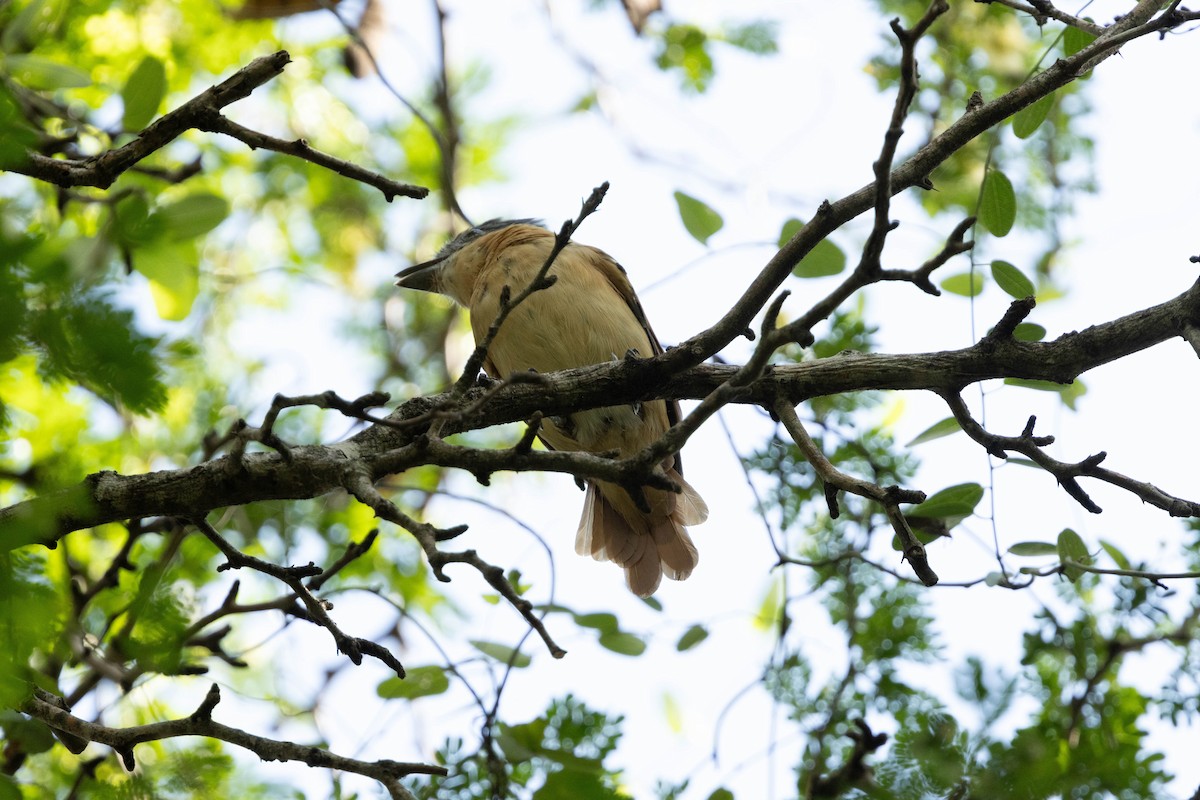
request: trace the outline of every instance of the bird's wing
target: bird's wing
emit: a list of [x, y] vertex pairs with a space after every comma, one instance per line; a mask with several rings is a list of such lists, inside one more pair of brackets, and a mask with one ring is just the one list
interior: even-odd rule
[[[581, 245], [574, 245], [591, 250], [596, 257], [589, 261], [600, 270], [613, 288], [625, 302], [646, 334], [651, 344], [653, 357], [664, 353], [661, 343], [651, 327], [640, 302], [624, 269], [613, 258], [603, 251], [593, 247]], [[671, 427], [677, 424], [682, 416], [678, 400], [667, 400], [666, 407], [668, 422]], [[681, 476], [683, 472], [679, 453], [675, 453], [674, 466]]]

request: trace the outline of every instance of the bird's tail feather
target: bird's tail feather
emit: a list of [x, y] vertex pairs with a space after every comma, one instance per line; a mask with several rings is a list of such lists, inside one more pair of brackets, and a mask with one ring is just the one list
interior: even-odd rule
[[652, 513], [642, 512], [624, 489], [611, 484], [590, 482], [576, 539], [576, 552], [601, 560], [610, 560], [625, 568], [627, 583], [631, 591], [644, 598], [657, 590], [663, 575], [673, 580], [685, 580], [698, 563], [698, 552], [684, 526], [702, 523], [708, 516], [707, 506], [694, 489], [672, 468], [666, 474], [682, 486], [681, 494], [646, 488], [646, 499]]

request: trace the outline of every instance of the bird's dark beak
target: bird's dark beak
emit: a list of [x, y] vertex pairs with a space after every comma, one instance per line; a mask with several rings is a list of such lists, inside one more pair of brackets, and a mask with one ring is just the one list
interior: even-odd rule
[[396, 285], [402, 288], [413, 289], [430, 292], [440, 292], [440, 271], [445, 258], [439, 258], [411, 266], [401, 271], [396, 274]]

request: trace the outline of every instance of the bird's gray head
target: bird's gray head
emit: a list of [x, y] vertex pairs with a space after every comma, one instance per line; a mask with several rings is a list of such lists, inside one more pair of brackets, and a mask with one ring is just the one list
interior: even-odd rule
[[463, 231], [445, 244], [433, 259], [407, 268], [397, 273], [397, 285], [403, 288], [416, 289], [426, 291], [440, 291], [437, 275], [438, 267], [457, 252], [472, 242], [485, 235], [516, 225], [529, 225], [544, 227], [541, 220], [530, 218], [520, 219], [491, 219]]
[[464, 247], [471, 242], [483, 236], [514, 225], [531, 225], [539, 227], [544, 227], [541, 220], [532, 218], [514, 219], [504, 219], [494, 218], [462, 231], [445, 245], [433, 260], [438, 261], [443, 260]]

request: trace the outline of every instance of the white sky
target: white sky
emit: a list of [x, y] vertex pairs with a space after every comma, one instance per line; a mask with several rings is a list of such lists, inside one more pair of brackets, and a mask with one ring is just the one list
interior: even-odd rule
[[[821, 199], [841, 196], [867, 183], [892, 103], [861, 69], [888, 30], [864, 2], [740, 3], [736, 17], [781, 20], [780, 55], [764, 59], [726, 52], [718, 61], [718, 79], [709, 95], [679, 105], [674, 77], [656, 74], [644, 43], [632, 41], [619, 13], [582, 13], [580, 2], [549, 2], [563, 39], [596, 61], [614, 86], [602, 96], [619, 124], [611, 126], [596, 115], [561, 115], [588, 88], [575, 63], [550, 40], [540, 3], [451, 2], [450, 57], [492, 64], [494, 83], [467, 115], [520, 114], [524, 121], [503, 159], [509, 181], [465, 192], [460, 199], [473, 217], [542, 216], [555, 228], [601, 180], [613, 183], [607, 201], [575, 238], [602, 247], [623, 263], [638, 288], [653, 325], [664, 342], [681, 341], [716, 320], [770, 255], [780, 225], [788, 216], [810, 217]], [[750, 624], [769, 582], [774, 558], [738, 465], [719, 426], [710, 423], [685, 449], [689, 479], [708, 499], [713, 517], [694, 531], [702, 559], [692, 579], [659, 590], [665, 613], [652, 613], [625, 591], [618, 568], [574, 556], [571, 545], [582, 496], [566, 477], [498, 476], [489, 490], [457, 477], [450, 486], [510, 509], [553, 544], [559, 602], [579, 611], [614, 610], [627, 630], [651, 636], [649, 653], [635, 660], [608, 653], [564, 617], [550, 617], [551, 630], [570, 655], [556, 663], [531, 639], [532, 668], [512, 675], [501, 710], [508, 722], [531, 719], [553, 698], [572, 691], [596, 708], [626, 714], [624, 744], [611, 763], [622, 766], [634, 796], [649, 797], [653, 779], [694, 777], [689, 799], [726, 784], [740, 798], [788, 797], [801, 738], [757, 689], [736, 703], [717, 730], [716, 718], [742, 688], [756, 681], [774, 642]], [[1191, 98], [1198, 40], [1193, 36], [1135, 42], [1099, 68], [1088, 93], [1097, 110], [1083, 124], [1096, 138], [1100, 194], [1082, 198], [1063, 232], [1074, 244], [1061, 273], [1072, 295], [1034, 311], [1053, 336], [1170, 299], [1194, 281], [1200, 163], [1192, 157], [1200, 130], [1200, 109]], [[986, 418], [993, 431], [1012, 434], [1037, 412], [1040, 432], [1059, 436], [1051, 454], [1070, 461], [1107, 449], [1107, 466], [1194, 500], [1200, 493], [1193, 453], [1200, 449], [1194, 406], [1200, 385], [1194, 353], [1178, 340], [1085, 375], [1089, 391], [1076, 415], [1062, 410], [1054, 397], [1026, 390], [989, 387]], [[1164, 571], [1178, 569], [1169, 540], [1179, 524], [1127, 495], [1090, 482], [1085, 487], [1106, 511], [1098, 517], [1085, 513], [1043, 474], [1012, 466], [995, 472], [996, 525], [1003, 546], [1029, 539], [1052, 541], [1062, 527], [1074, 527], [1094, 549], [1102, 537]], [[379, 705], [372, 692], [384, 673], [371, 664], [341, 674], [336, 703], [326, 703], [317, 717], [333, 750], [365, 758], [426, 759], [446, 734], [472, 736], [479, 722], [460, 691], [447, 700]], [[949, 664], [975, 652], [1013, 672], [1035, 603], [1053, 599], [1051, 580], [1030, 591], [935, 589], [928, 593]], [[968, 302], [956, 296], [928, 297], [910, 286], [889, 286], [870, 293], [869, 318], [881, 326], [882, 350], [894, 352], [962, 347], [972, 342]], [[329, 331], [307, 322], [267, 344], [277, 367], [264, 376], [264, 395], [333, 389], [348, 397], [363, 389], [353, 358], [329, 359]], [[438, 501], [429, 513], [435, 525], [472, 524], [459, 543], [504, 566], [517, 566], [536, 581], [534, 600], [546, 598], [545, 553], [526, 533], [480, 508]], [[463, 631], [439, 637], [455, 659], [469, 656], [468, 637], [515, 642], [523, 628], [512, 609], [476, 604], [483, 582], [463, 568], [448, 589], [475, 615]], [[392, 4], [397, 47], [384, 64], [401, 90], [420, 84], [433, 62], [431, 30], [423, 8]], [[918, 447], [924, 465], [915, 486], [929, 493], [964, 480], [987, 482], [986, 455], [960, 435]], [[930, 552], [932, 564], [945, 581], [976, 579], [992, 569], [990, 526], [978, 518]], [[902, 221], [885, 259], [894, 266], [914, 266], [936, 249], [946, 232], [901, 200], [893, 215]], [[1155, 726], [1154, 746], [1168, 749], [1173, 796], [1187, 797], [1200, 782], [1200, 766], [1192, 756], [1197, 730]], [[686, 234], [674, 210], [673, 190], [689, 191], [718, 208], [728, 223], [707, 252]], [[805, 619], [803, 603], [792, 611], [821, 677], [841, 669], [844, 649], [836, 632]], [[934, 397], [906, 395], [894, 433], [901, 443], [949, 413]], [[366, 600], [342, 597], [336, 611], [348, 632], [369, 637], [387, 613]], [[981, 240], [979, 261], [1004, 258], [1027, 269], [1028, 246], [1015, 237]], [[727, 417], [743, 453], [768, 429], [752, 409], [730, 409]], [[731, 3], [675, 3], [671, 9], [712, 26], [734, 13]], [[326, 633], [293, 628], [285, 645], [330, 657], [333, 649]], [[708, 174], [712, 181], [629, 156], [625, 140]], [[975, 308], [980, 331], [997, 320], [1008, 302], [992, 285]], [[684, 656], [673, 652], [677, 636], [697, 620], [714, 631], [710, 639]], [[1159, 686], [1162, 664], [1150, 650], [1122, 678]], [[832, 283], [797, 284], [785, 310], [797, 314]], [[414, 634], [406, 664], [439, 663], [437, 655]], [[849, 251], [861, 241], [868, 224], [861, 219], [834, 237]], [[910, 678], [950, 699], [944, 676], [914, 670]], [[669, 701], [681, 708], [682, 729], [673, 731], [663, 719]], [[1126, 3], [1095, 3], [1088, 13], [1106, 20]], [[402, 263], [382, 261], [369, 267], [384, 282]], [[295, 780], [302, 767], [270, 765], [273, 773]], [[307, 664], [293, 679], [316, 681], [321, 675]], [[328, 318], [328, 298], [314, 295], [312, 305]], [[719, 760], [711, 761], [714, 729], [720, 732]], [[961, 257], [942, 276], [966, 269]], [[793, 594], [805, 578], [791, 572]], [[979, 409], [974, 387], [965, 396]], [[657, 283], [686, 266], [678, 279]]]

